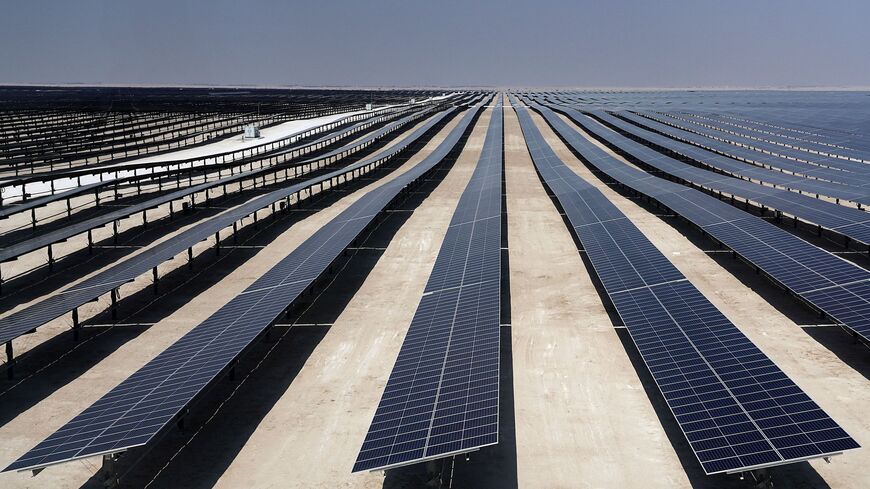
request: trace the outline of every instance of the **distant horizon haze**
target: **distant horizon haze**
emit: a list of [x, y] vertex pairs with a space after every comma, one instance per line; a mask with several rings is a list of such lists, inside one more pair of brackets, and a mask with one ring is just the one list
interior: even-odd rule
[[94, 0], [68, 2], [48, 1], [7, 3], [0, 19], [0, 84], [136, 86], [379, 87], [534, 87], [606, 89], [771, 89], [870, 88], [870, 31], [865, 25], [870, 15], [870, 1], [758, 1], [666, 0], [654, 2], [622, 0], [608, 2], [544, 0], [533, 2], [479, 0], [430, 2], [390, 0], [310, 2], [199, 0], [138, 2]]

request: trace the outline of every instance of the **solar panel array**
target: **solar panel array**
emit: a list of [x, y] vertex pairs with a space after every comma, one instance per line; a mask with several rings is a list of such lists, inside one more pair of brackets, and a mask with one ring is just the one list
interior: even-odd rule
[[[870, 202], [870, 190], [850, 185], [809, 178], [781, 171], [743, 163], [734, 159], [664, 135], [658, 132], [644, 129], [633, 123], [628, 123], [623, 119], [628, 119], [653, 128], [657, 123], [647, 120], [626, 112], [616, 112], [616, 118], [602, 111], [594, 111], [593, 115], [614, 127], [641, 138], [655, 145], [699, 163], [707, 168], [738, 178], [752, 180], [795, 192], [815, 194], [841, 200], [863, 203]], [[668, 128], [664, 124], [659, 124], [659, 128]]]
[[858, 162], [868, 163], [865, 153], [840, 145], [813, 141], [808, 139], [782, 135], [772, 132], [750, 127], [745, 124], [735, 124], [718, 117], [707, 117], [703, 115], [686, 112], [668, 114], [672, 117], [728, 134], [740, 136], [753, 140], [760, 141], [791, 149], [803, 151], [813, 154]]
[[[379, 164], [391, 158], [418, 140], [446, 117], [450, 111], [442, 111], [395, 145], [368, 158], [336, 170], [266, 194], [190, 228], [156, 245], [147, 253], [139, 254], [42, 301], [0, 319], [0, 343], [6, 342], [30, 331], [124, 284], [224, 229], [243, 218], [306, 189], [372, 165]], [[406, 122], [414, 121], [429, 111], [409, 117]]]
[[[132, 205], [71, 224], [55, 230], [39, 234], [32, 238], [5, 247], [0, 250], [0, 263], [11, 260], [17, 257], [45, 247], [85, 232], [173, 201], [181, 199], [196, 193], [249, 179], [276, 170], [273, 168], [267, 167], [238, 173], [212, 181], [172, 191]], [[407, 116], [396, 122], [376, 132], [377, 137], [382, 137], [381, 132], [386, 130], [391, 131], [396, 129], [396, 124], [403, 125], [420, 117], [422, 113], [418, 112]], [[363, 146], [369, 144], [369, 140], [365, 139], [358, 142]], [[321, 158], [315, 158], [309, 161], [315, 161]]]
[[457, 144], [480, 110], [479, 105], [469, 109], [457, 125], [433, 152], [407, 172], [369, 192], [320, 229], [241, 293], [76, 417], [4, 470], [25, 470], [95, 455], [118, 452], [146, 444], [178, 416], [186, 406], [287, 309], [292, 303], [405, 187], [438, 165]]
[[558, 158], [541, 135], [525, 108], [515, 105], [530, 154], [541, 177], [559, 202], [656, 383], [706, 474], [742, 471], [820, 457], [856, 448], [858, 444], [696, 289], [603, 194], [572, 171]]
[[500, 101], [493, 111], [479, 162], [458, 203], [421, 299], [408, 331], [353, 470], [379, 470], [472, 450], [498, 442], [498, 433], [501, 197], [503, 132], [502, 106]]
[[[787, 172], [786, 177], [798, 176], [807, 177], [807, 182], [783, 183], [797, 189], [866, 204], [870, 203], [870, 196], [868, 198], [866, 182], [856, 181], [854, 175], [840, 170], [815, 166], [733, 145], [681, 130], [635, 114], [620, 113], [621, 117], [690, 144], [751, 164], [778, 171]], [[798, 183], [803, 187], [797, 187]]]
[[669, 125], [683, 129], [703, 136], [768, 154], [803, 162], [820, 167], [838, 169], [850, 174], [856, 174], [862, 181], [867, 182], [870, 175], [870, 170], [865, 163], [807, 151], [775, 144], [759, 138], [751, 137], [735, 132], [709, 128], [696, 121], [670, 113], [652, 113], [646, 112], [647, 116]]
[[842, 137], [832, 138], [824, 135], [792, 130], [761, 123], [743, 118], [714, 113], [708, 114], [686, 113], [684, 114], [700, 121], [711, 121], [718, 129], [727, 130], [734, 128], [742, 134], [758, 136], [767, 141], [829, 156], [835, 156], [859, 161], [868, 162], [867, 153], [843, 144], [853, 144], [847, 141], [843, 141]]
[[532, 107], [539, 111], [558, 134], [586, 161], [618, 182], [634, 190], [657, 200], [733, 250], [783, 286], [870, 342], [870, 295], [863, 293], [870, 282], [870, 271], [814, 246], [758, 217], [747, 213], [700, 191], [649, 174], [618, 161], [578, 133], [548, 108], [532, 103]]
[[[864, 211], [799, 194], [725, 176], [683, 163], [601, 126], [574, 109], [556, 106], [586, 130], [619, 150], [668, 175], [677, 177], [700, 187], [751, 200], [774, 210], [778, 210], [833, 231], [865, 244], [870, 243], [870, 215]], [[594, 112], [595, 117], [605, 122], [618, 124], [619, 119], [600, 112]], [[635, 127], [632, 133], [642, 137], [654, 134]], [[631, 125], [623, 122], [620, 128]]]
[[[857, 185], [843, 171], [813, 166], [707, 138], [624, 110], [613, 112], [619, 117], [632, 123], [631, 127], [641, 126], [657, 135], [656, 144], [694, 160], [699, 161], [725, 173], [766, 183], [787, 189], [830, 197], [863, 204], [870, 202], [870, 187]], [[560, 103], [570, 105], [580, 103], [576, 97], [564, 96], [555, 98]], [[604, 111], [595, 109], [596, 116]]]

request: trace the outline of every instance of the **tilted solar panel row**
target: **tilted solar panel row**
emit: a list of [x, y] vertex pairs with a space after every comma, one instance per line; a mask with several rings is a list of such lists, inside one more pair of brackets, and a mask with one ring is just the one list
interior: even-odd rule
[[467, 111], [458, 124], [435, 150], [413, 168], [366, 194], [321, 228], [241, 293], [56, 432], [4, 470], [24, 470], [96, 455], [119, 452], [146, 444], [176, 418], [189, 403], [286, 310], [293, 302], [341, 253], [402, 190], [443, 161], [469, 127], [482, 107], [478, 105]]
[[708, 116], [723, 123], [734, 125], [736, 127], [747, 128], [759, 132], [772, 135], [779, 138], [790, 140], [805, 141], [837, 149], [843, 149], [853, 151], [859, 151], [859, 148], [853, 147], [845, 143], [843, 135], [835, 136], [823, 134], [812, 131], [799, 130], [792, 128], [787, 128], [781, 125], [768, 124], [761, 122], [740, 117], [733, 114], [708, 114]]
[[[863, 204], [868, 203], [868, 186], [849, 179], [846, 173], [839, 170], [811, 166], [798, 162], [761, 153], [698, 136], [632, 113], [620, 112], [619, 116], [633, 123], [673, 138], [699, 147], [755, 166], [780, 172], [789, 177], [804, 177], [808, 180], [799, 187], [791, 187], [821, 195], [827, 195]], [[850, 194], [855, 196], [850, 198]]]
[[[278, 160], [277, 156], [286, 154], [300, 156], [307, 150], [320, 148], [333, 138], [328, 134], [310, 142], [298, 144], [299, 139], [338, 128], [338, 134], [353, 134], [353, 128], [341, 128], [346, 124], [363, 121], [355, 125], [357, 128], [367, 120], [381, 120], [418, 110], [422, 107], [399, 107], [359, 112], [339, 119], [288, 135], [278, 140], [243, 149], [192, 158], [141, 163], [131, 163], [112, 165], [110, 161], [103, 165], [93, 165], [73, 169], [2, 180], [0, 186], [4, 187], [4, 202], [25, 193], [28, 189], [27, 185], [50, 183], [53, 194], [55, 189], [61, 190], [73, 188], [82, 184], [82, 178], [99, 176], [100, 180], [109, 183], [126, 179], [156, 177], [198, 171], [211, 167], [217, 168], [239, 166], [256, 159]], [[15, 206], [5, 206], [1, 209], [10, 208], [14, 210]], [[20, 205], [28, 204], [26, 198]]]
[[[115, 186], [136, 181], [144, 181], [153, 185], [158, 179], [167, 178], [182, 173], [191, 173], [198, 171], [204, 173], [208, 171], [243, 165], [247, 162], [253, 163], [253, 158], [240, 161], [234, 163], [183, 167], [175, 170], [157, 171], [152, 171], [153, 167], [147, 168], [149, 172], [140, 172], [136, 169], [130, 171], [116, 170], [114, 177], [104, 178], [100, 181], [83, 185], [79, 182], [72, 188], [40, 197], [25, 200], [19, 203], [0, 207], [0, 220], [21, 212], [35, 209], [51, 203], [60, 201], [102, 189], [110, 189]], [[349, 127], [332, 131], [321, 137], [309, 142], [299, 145], [292, 145], [276, 152], [263, 155], [271, 158], [277, 155], [294, 152], [300, 154], [309, 150], [318, 149], [321, 145], [328, 144], [337, 139], [353, 134], [387, 119], [394, 114], [389, 114], [370, 117]], [[71, 183], [76, 181], [79, 176], [90, 174], [90, 170], [86, 172], [77, 171], [61, 173], [67, 181]], [[58, 177], [53, 180], [58, 182], [61, 174], [53, 173], [45, 178]], [[160, 166], [160, 162], [153, 165]]]
[[[801, 176], [818, 183], [816, 188], [809, 182], [793, 187], [800, 190], [863, 203], [868, 199], [867, 186], [852, 179], [850, 173], [835, 169], [816, 166], [760, 152], [712, 139], [659, 122], [653, 119], [625, 111], [620, 111], [619, 116], [633, 123], [675, 139], [748, 164], [781, 172], [787, 180], [769, 180], [776, 177], [769, 173], [762, 174], [772, 183], [788, 184], [792, 177]], [[826, 185], [829, 183], [839, 184], [834, 186]], [[829, 192], [837, 192], [831, 196]]]
[[[85, 232], [179, 199], [210, 189], [257, 177], [264, 174], [276, 171], [277, 166], [273, 166], [241, 172], [212, 181], [172, 191], [132, 205], [71, 224], [56, 230], [40, 234], [35, 237], [0, 249], [0, 263], [14, 259], [19, 256], [26, 254]], [[423, 116], [429, 109], [411, 114], [377, 131], [374, 136], [379, 138], [388, 133]], [[298, 166], [321, 160], [320, 156], [307, 160], [293, 165]], [[364, 147], [372, 142], [368, 139], [363, 139], [357, 143], [357, 147]]]
[[[596, 123], [576, 110], [562, 106], [556, 106], [555, 109], [563, 112], [587, 131], [621, 151], [668, 175], [674, 176], [702, 187], [751, 200], [769, 208], [790, 214], [811, 223], [839, 233], [864, 244], [870, 243], [870, 214], [860, 210], [843, 206], [784, 190], [772, 188], [722, 175], [688, 165], [660, 153]], [[596, 113], [594, 115], [607, 122], [616, 118]]]
[[863, 161], [864, 154], [856, 151], [840, 150], [841, 153], [851, 153], [851, 156], [835, 153], [832, 148], [808, 142], [797, 144], [793, 142], [786, 142], [769, 136], [754, 134], [750, 131], [736, 129], [727, 127], [726, 125], [700, 119], [689, 113], [682, 113], [666, 112], [669, 122], [672, 118], [679, 125], [684, 125], [691, 130], [697, 130], [705, 134], [730, 140], [732, 139], [737, 143], [756, 147], [760, 150], [774, 152], [790, 158], [802, 159], [813, 163], [827, 166], [834, 160], [842, 160], [842, 164], [829, 165], [849, 171], [865, 172], [861, 165], [867, 162]]
[[715, 171], [739, 178], [747, 179], [802, 193], [814, 194], [836, 199], [837, 203], [842, 200], [865, 204], [870, 204], [870, 189], [810, 178], [757, 166], [745, 164], [726, 156], [665, 136], [658, 132], [648, 130], [623, 120], [632, 116], [627, 112], [617, 112], [614, 116], [602, 111], [591, 111], [593, 116], [620, 130], [642, 139], [658, 147], [680, 155]]
[[459, 200], [428, 281], [357, 459], [352, 471], [379, 470], [477, 449], [498, 442], [499, 332], [500, 294], [501, 199], [503, 131], [502, 105], [500, 101], [493, 110], [479, 162]]
[[139, 254], [42, 301], [0, 319], [0, 343], [12, 340], [128, 282], [202, 241], [212, 236], [248, 215], [314, 186], [386, 161], [405, 149], [431, 130], [450, 113], [445, 110], [435, 115], [423, 125], [392, 147], [363, 160], [333, 171], [284, 188], [280, 188], [194, 226], [171, 238], [154, 246], [148, 253]]
[[569, 169], [549, 147], [525, 108], [515, 105], [526, 142], [539, 175], [558, 200], [595, 270], [677, 422], [706, 474], [738, 472], [830, 455], [858, 447], [857, 443], [792, 381], [732, 323], [701, 294], [634, 225], [598, 190]]
[[756, 216], [751, 215], [700, 191], [649, 174], [618, 161], [589, 141], [547, 108], [532, 102], [532, 107], [539, 111], [558, 134], [588, 163], [623, 185], [659, 201], [673, 211], [694, 224], [750, 262], [784, 287], [865, 339], [870, 341], [870, 295], [866, 294], [866, 288], [870, 282], [870, 272], [846, 260], [816, 247]]
[[698, 135], [710, 141], [715, 141], [719, 143], [718, 147], [725, 148], [722, 144], [751, 150], [756, 158], [761, 154], [771, 157], [763, 161], [768, 162], [776, 162], [780, 167], [784, 164], [781, 160], [791, 161], [794, 167], [814, 171], [814, 174], [828, 176], [838, 179], [833, 181], [851, 181], [863, 186], [870, 183], [870, 168], [867, 164], [846, 161], [835, 158], [824, 157], [810, 158], [815, 155], [790, 150], [770, 145], [736, 136], [721, 137], [704, 130], [700, 127], [692, 127], [692, 124], [679, 121], [660, 114], [646, 111], [639, 114], [645, 117], [680, 130]]
[[743, 136], [755, 140], [759, 140], [776, 145], [809, 152], [831, 157], [869, 163], [866, 153], [839, 145], [814, 141], [804, 138], [800, 138], [757, 129], [746, 125], [735, 124], [719, 117], [705, 115], [688, 112], [680, 112], [672, 116], [693, 122], [707, 128], [731, 134]]

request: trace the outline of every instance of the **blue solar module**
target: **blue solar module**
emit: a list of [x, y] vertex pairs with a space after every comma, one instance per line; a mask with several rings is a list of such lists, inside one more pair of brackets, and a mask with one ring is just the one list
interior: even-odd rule
[[[311, 187], [388, 160], [416, 141], [435, 126], [449, 114], [443, 110], [395, 145], [359, 162], [287, 187], [273, 191], [199, 224], [155, 246], [147, 253], [143, 253], [120, 263], [42, 301], [0, 319], [0, 343], [12, 340], [132, 280], [151, 269], [249, 215]], [[424, 111], [404, 119], [407, 124], [429, 113]]]
[[828, 301], [815, 302], [809, 291], [870, 281], [870, 271], [814, 246], [760, 218], [746, 213], [712, 196], [680, 184], [659, 178], [625, 164], [612, 157], [580, 134], [546, 107], [533, 103], [532, 107], [539, 111], [558, 134], [587, 162], [620, 183], [657, 200], [702, 229], [715, 239], [727, 246], [791, 291], [864, 339], [870, 342], [870, 328], [861, 318], [870, 317], [870, 297], [851, 294], [840, 296], [847, 304], [834, 304]]
[[834, 157], [846, 160], [869, 163], [866, 153], [839, 145], [814, 141], [806, 138], [779, 134], [768, 130], [764, 130], [744, 124], [736, 124], [714, 114], [709, 116], [687, 112], [671, 113], [673, 117], [691, 122], [706, 128], [752, 139], [792, 149], [799, 150], [828, 157]]
[[501, 102], [494, 108], [479, 162], [459, 201], [419, 304], [354, 467], [353, 471], [380, 470], [478, 449], [498, 442], [499, 332], [500, 294], [501, 197], [503, 130]]
[[[619, 111], [618, 116], [634, 123], [631, 127], [640, 126], [654, 132], [658, 137], [655, 143], [677, 153], [712, 166], [718, 170], [728, 174], [771, 184], [791, 190], [851, 201], [864, 205], [870, 203], [870, 186], [858, 184], [852, 179], [849, 173], [838, 170], [815, 166], [759, 152], [746, 148], [715, 140], [624, 111]], [[596, 117], [604, 111], [594, 111]], [[573, 100], [564, 103], [572, 104]]]
[[146, 444], [182, 413], [183, 409], [210, 383], [231, 365], [234, 360], [290, 306], [293, 302], [341, 253], [403, 189], [441, 163], [457, 144], [481, 109], [479, 104], [468, 111], [440, 145], [422, 161], [405, 173], [369, 192], [320, 229], [236, 297], [56, 432], [9, 466], [5, 470], [26, 470], [96, 455], [118, 452]]
[[862, 161], [852, 161], [848, 159], [826, 154], [822, 155], [817, 152], [811, 152], [790, 146], [776, 144], [757, 137], [749, 136], [733, 131], [728, 131], [710, 126], [675, 113], [666, 112], [662, 114], [649, 115], [661, 122], [690, 131], [703, 136], [750, 148], [754, 150], [809, 163], [815, 165], [838, 169], [848, 172], [862, 175], [864, 181], [870, 174], [870, 169]]
[[[771, 168], [783, 170], [799, 175], [864, 188], [870, 183], [870, 178], [867, 174], [814, 164], [775, 153], [759, 151], [750, 147], [733, 144], [727, 141], [713, 138], [687, 130], [677, 125], [667, 124], [665, 120], [655, 114], [645, 112], [637, 116], [631, 117], [633, 121], [649, 126], [654, 126], [657, 131], [664, 126], [671, 129], [663, 129], [670, 135], [707, 149], [751, 163]], [[661, 125], [650, 124], [656, 123]]]
[[[223, 178], [162, 194], [139, 203], [74, 223], [59, 229], [40, 234], [30, 239], [13, 244], [0, 249], [0, 263], [14, 259], [20, 256], [70, 238], [77, 235], [113, 222], [188, 196], [200, 192], [256, 177], [274, 170], [271, 166], [238, 173]], [[419, 117], [422, 113], [418, 112], [405, 117], [398, 121], [378, 131], [370, 137], [381, 137], [387, 132], [395, 130], [398, 124], [403, 125]], [[359, 146], [366, 146], [372, 141], [367, 138], [355, 143]], [[297, 164], [305, 164], [322, 159], [318, 157]], [[295, 151], [300, 148], [297, 147], [291, 150]]]
[[[543, 181], [555, 194], [590, 261], [669, 407], [705, 472], [709, 474], [738, 472], [827, 456], [858, 447], [857, 443], [824, 412], [733, 324], [704, 297], [606, 197], [562, 163], [543, 138], [525, 108], [514, 104], [532, 159]], [[599, 216], [597, 209], [612, 208]]]
[[[590, 133], [622, 152], [668, 175], [674, 176], [699, 187], [721, 192], [751, 200], [771, 209], [780, 211], [808, 222], [839, 233], [858, 242], [866, 244], [870, 243], [870, 215], [864, 211], [839, 205], [807, 196], [725, 176], [686, 164], [669, 157], [597, 124], [574, 109], [561, 106], [560, 110]], [[604, 122], [618, 124], [617, 118], [600, 113], [593, 114]], [[654, 134], [635, 127], [631, 132], [641, 137], [649, 137], [654, 140]], [[631, 126], [623, 122], [620, 127]]]
[[620, 117], [613, 117], [597, 110], [593, 115], [626, 132], [637, 135], [659, 147], [683, 156], [724, 174], [765, 183], [789, 190], [818, 195], [864, 204], [870, 203], [870, 189], [842, 183], [833, 182], [811, 178], [764, 167], [743, 164], [734, 159], [656, 132], [643, 129], [638, 125], [626, 123], [622, 118], [630, 120], [657, 130], [669, 130], [667, 126], [623, 112], [616, 113]]

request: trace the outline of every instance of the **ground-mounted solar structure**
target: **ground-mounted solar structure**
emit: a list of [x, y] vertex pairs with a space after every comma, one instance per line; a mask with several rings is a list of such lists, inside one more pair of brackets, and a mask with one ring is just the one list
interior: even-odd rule
[[860, 92], [592, 90], [147, 88], [6, 86], [0, 90], [0, 338], [6, 351], [0, 374], [0, 487], [478, 487], [781, 487], [848, 488], [870, 486], [867, 464], [870, 321], [870, 99]]

